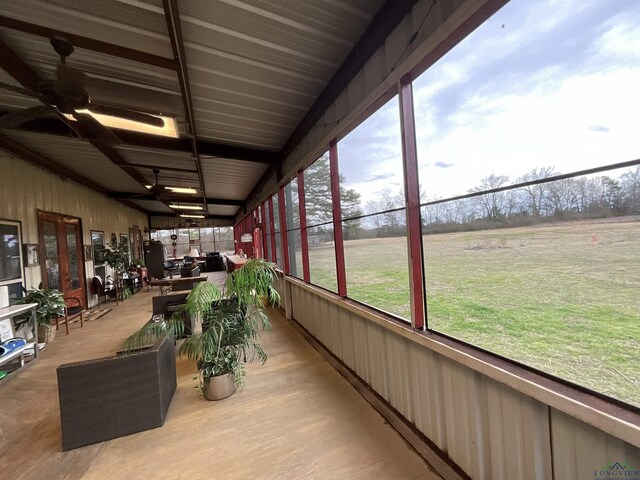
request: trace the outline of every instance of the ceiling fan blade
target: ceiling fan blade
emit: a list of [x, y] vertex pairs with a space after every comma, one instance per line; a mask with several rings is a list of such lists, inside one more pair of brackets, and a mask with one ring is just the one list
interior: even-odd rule
[[84, 131], [88, 132], [93, 136], [109, 145], [116, 145], [122, 143], [120, 139], [108, 128], [99, 123], [99, 122], [89, 115], [74, 112], [73, 116]]
[[31, 120], [44, 117], [52, 117], [51, 109], [47, 106], [42, 105], [8, 113], [0, 117], [0, 128], [16, 128]]
[[0, 88], [16, 93], [27, 96], [35, 96], [33, 93], [28, 90], [18, 86], [15, 86], [11, 84], [4, 82], [0, 82]]
[[123, 108], [91, 103], [88, 108], [92, 112], [100, 114], [108, 115], [150, 125], [156, 127], [162, 127], [166, 124], [163, 119], [152, 115], [125, 109]]

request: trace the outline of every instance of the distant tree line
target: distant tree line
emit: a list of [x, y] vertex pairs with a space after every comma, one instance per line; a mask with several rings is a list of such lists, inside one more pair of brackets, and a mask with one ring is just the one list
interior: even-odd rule
[[[534, 182], [522, 187], [493, 191], [511, 185], [509, 176], [492, 174], [480, 180], [480, 184], [468, 190], [469, 197], [456, 200], [442, 201], [438, 198], [429, 199], [421, 191], [422, 215], [423, 233], [439, 233], [532, 225], [545, 222], [629, 215], [640, 215], [640, 166], [629, 169], [616, 178], [606, 175], [583, 176], [544, 182], [544, 180], [561, 174], [552, 166], [533, 169], [515, 180], [513, 184]], [[343, 218], [367, 216], [342, 223], [345, 241], [349, 239], [401, 236], [406, 235], [406, 221], [404, 191], [397, 193], [381, 192], [375, 200], [370, 200], [362, 207], [360, 194], [354, 189], [345, 188], [343, 176], [340, 176], [340, 187]], [[307, 225], [328, 224], [310, 232], [320, 234], [332, 228], [332, 208], [328, 153], [304, 171]], [[297, 188], [287, 187], [287, 203], [298, 206]], [[298, 208], [293, 208], [288, 215], [288, 225], [299, 225]]]
[[[536, 183], [518, 188], [488, 193], [448, 202], [436, 203], [422, 207], [423, 232], [430, 233], [530, 225], [546, 222], [640, 214], [640, 166], [625, 172], [617, 178], [606, 176], [577, 177], [542, 183]], [[482, 179], [480, 185], [469, 190], [468, 194], [477, 193], [500, 188], [509, 184], [509, 177], [503, 175], [497, 176], [492, 174]], [[518, 179], [513, 183], [534, 182], [555, 176], [559, 174], [554, 167], [545, 167], [538, 169], [534, 169]]]
[[[640, 215], [640, 165], [625, 172], [616, 179], [606, 175], [589, 177], [585, 176], [533, 184], [521, 187], [499, 191], [492, 191], [510, 185], [510, 178], [505, 175], [490, 175], [482, 179], [479, 185], [468, 190], [468, 194], [476, 195], [456, 200], [438, 202], [439, 198], [427, 199], [422, 192], [421, 201], [428, 204], [422, 208], [421, 213], [424, 233], [438, 233], [531, 225], [545, 222], [629, 215]], [[399, 236], [406, 235], [406, 222], [405, 211], [388, 211], [404, 206], [404, 196], [402, 192], [395, 195], [384, 193], [376, 200], [367, 201], [364, 213], [373, 215], [364, 219], [364, 231], [359, 232], [358, 238]], [[559, 175], [553, 166], [533, 169], [515, 180], [514, 184], [536, 182]]]

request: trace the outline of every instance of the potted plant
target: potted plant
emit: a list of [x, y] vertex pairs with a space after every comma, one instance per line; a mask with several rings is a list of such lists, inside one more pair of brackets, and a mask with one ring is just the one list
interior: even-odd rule
[[260, 345], [259, 340], [261, 330], [271, 331], [271, 326], [262, 304], [261, 297], [267, 296], [272, 304], [279, 304], [279, 293], [271, 288], [275, 277], [275, 264], [259, 259], [253, 259], [228, 276], [224, 287], [221, 291], [215, 284], [204, 282], [194, 285], [183, 308], [166, 321], [149, 323], [126, 341], [125, 348], [132, 351], [140, 346], [153, 343], [158, 337], [171, 333], [177, 338], [182, 337], [184, 325], [181, 315], [186, 314], [201, 320], [203, 329], [187, 337], [179, 348], [179, 354], [195, 360], [200, 374], [199, 388], [207, 400], [219, 400], [229, 396], [245, 384], [245, 364], [257, 357], [263, 364], [268, 356]]
[[[41, 283], [38, 288], [26, 290], [23, 298], [15, 302], [17, 304], [26, 304], [37, 303], [36, 313], [38, 328], [38, 338], [44, 342], [49, 343], [54, 340], [55, 336], [56, 330], [52, 325], [52, 320], [65, 315], [65, 304], [63, 295], [60, 291], [53, 289], [43, 289]], [[16, 318], [16, 327], [19, 328], [29, 320], [29, 316]]]
[[121, 288], [123, 300], [131, 296], [133, 294], [126, 288], [122, 288], [123, 280], [129, 261], [129, 249], [126, 241], [117, 242], [118, 241], [114, 234], [111, 238], [110, 244], [107, 246], [98, 245], [97, 247], [98, 255], [101, 255], [105, 262], [115, 271], [117, 284]]
[[259, 259], [253, 259], [228, 276], [222, 293], [213, 283], [201, 283], [196, 285], [188, 296], [184, 311], [190, 315], [199, 317], [203, 325], [202, 331], [189, 336], [180, 347], [179, 353], [195, 361], [200, 372], [200, 386], [203, 396], [209, 400], [218, 400], [228, 397], [238, 388], [243, 388], [245, 384], [245, 363], [252, 361], [256, 357], [264, 364], [268, 356], [258, 342], [261, 330], [271, 331], [271, 326], [268, 317], [265, 313], [261, 297], [268, 295], [271, 302], [275, 304], [279, 303], [279, 295], [271, 286], [275, 278], [275, 264]]

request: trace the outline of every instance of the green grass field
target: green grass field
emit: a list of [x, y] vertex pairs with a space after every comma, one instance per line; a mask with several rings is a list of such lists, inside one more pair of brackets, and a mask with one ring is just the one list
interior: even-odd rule
[[[636, 405], [640, 405], [640, 220], [637, 216], [627, 218], [424, 236], [429, 327], [478, 346]], [[402, 238], [345, 241], [348, 293], [349, 297], [409, 319], [409, 296], [406, 241]], [[310, 249], [311, 282], [335, 290], [335, 267], [332, 246]]]

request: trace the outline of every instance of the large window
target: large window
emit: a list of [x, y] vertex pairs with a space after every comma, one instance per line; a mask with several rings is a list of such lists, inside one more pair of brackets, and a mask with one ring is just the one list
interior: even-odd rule
[[22, 243], [21, 234], [21, 222], [1, 220], [0, 223], [0, 286], [7, 286], [9, 291], [9, 296], [12, 301], [22, 297], [23, 275]]
[[214, 230], [215, 247], [214, 250], [223, 253], [229, 253], [233, 252], [235, 246], [233, 232], [233, 227], [215, 227]]
[[340, 187], [347, 289], [347, 296], [406, 319], [410, 319], [410, 307], [403, 170], [398, 97], [394, 97], [338, 143], [338, 157], [340, 169]]
[[284, 194], [286, 209], [286, 216], [288, 252], [290, 275], [303, 279], [301, 231], [299, 211], [298, 186], [297, 177], [295, 178], [284, 187]]
[[[640, 361], [640, 305], [637, 293], [640, 286], [639, 167], [615, 168], [615, 164], [640, 158], [638, 138], [640, 67], [637, 45], [640, 38], [640, 2], [580, 2], [579, 8], [564, 2], [513, 0], [414, 82], [414, 90], [421, 189], [425, 194], [422, 212], [428, 327], [609, 395], [640, 406]], [[602, 171], [586, 175], [579, 171], [602, 166]]]
[[282, 244], [280, 222], [280, 215], [279, 208], [278, 195], [277, 193], [272, 196], [273, 211], [274, 233], [274, 237], [276, 252], [276, 259], [274, 260], [281, 269], [284, 265], [283, 259]]
[[329, 154], [325, 153], [303, 172], [304, 184], [308, 250], [309, 260], [310, 282], [332, 291], [337, 291], [337, 282], [336, 263], [333, 228], [332, 200], [329, 163]]
[[[225, 253], [234, 251], [233, 227], [204, 227], [200, 228], [158, 230], [151, 233], [151, 239], [162, 242], [168, 257], [174, 257], [175, 250], [175, 258], [180, 258], [188, 254], [191, 248], [196, 248], [201, 255], [215, 251]], [[176, 235], [176, 239], [172, 240], [171, 235]]]

